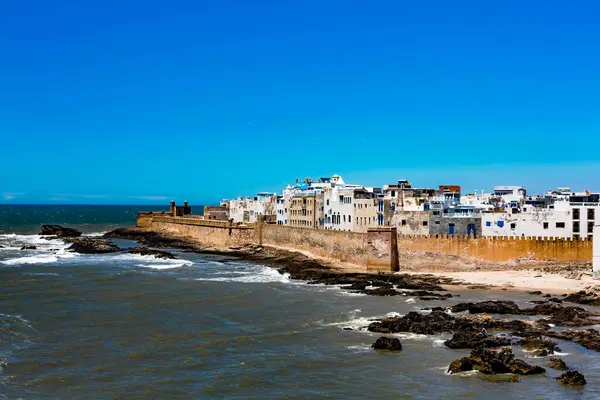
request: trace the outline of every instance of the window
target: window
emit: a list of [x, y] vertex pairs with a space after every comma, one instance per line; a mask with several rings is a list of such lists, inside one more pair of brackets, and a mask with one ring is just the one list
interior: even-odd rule
[[401, 223], [402, 226], [406, 226], [406, 220], [402, 220]]
[[351, 215], [348, 215], [348, 218], [347, 220], [350, 224], [352, 220], [351, 218]]
[[423, 221], [422, 224], [424, 227], [428, 226], [428, 221]]
[[396, 194], [395, 191], [392, 191], [391, 194], [392, 197], [395, 197]]
[[526, 206], [525, 208], [524, 206], [523, 211], [526, 212], [527, 210]]
[[497, 224], [498, 227], [502, 228], [504, 225], [504, 221], [498, 221]]
[[591, 221], [589, 222], [588, 223], [587, 233], [589, 234], [592, 234], [594, 229], [594, 223], [595, 222]]
[[516, 230], [516, 223], [511, 223], [510, 228], [514, 230], [515, 228]]
[[326, 205], [329, 205], [329, 199], [326, 200]]
[[580, 209], [576, 208], [578, 209], [573, 209], [573, 219], [575, 220], [579, 220], [580, 218]]
[[563, 222], [556, 222], [556, 228], [565, 228], [565, 223]]
[[573, 232], [575, 233], [579, 233], [580, 231], [580, 222], [578, 221], [574, 221], [573, 224]]
[[433, 215], [435, 216], [439, 216], [440, 214], [440, 212], [438, 211], [433, 211]]
[[548, 222], [544, 222], [543, 225], [543, 229], [547, 229], [549, 228], [549, 224]]
[[595, 210], [593, 209], [588, 209], [587, 214], [587, 219], [590, 220], [594, 220], [595, 218]]
[[491, 227], [492, 226], [492, 222], [490, 221], [486, 221], [486, 227]]
[[435, 221], [435, 224], [438, 225], [440, 224], [440, 221]]

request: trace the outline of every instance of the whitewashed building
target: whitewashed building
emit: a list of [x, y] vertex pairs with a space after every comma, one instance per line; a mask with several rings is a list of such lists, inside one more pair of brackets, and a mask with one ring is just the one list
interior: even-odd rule
[[483, 236], [525, 236], [540, 237], [579, 238], [592, 238], [594, 226], [600, 211], [599, 203], [595, 201], [595, 197], [587, 196], [570, 196], [569, 199], [558, 200], [547, 204], [543, 207], [525, 203], [519, 210], [507, 207], [506, 212], [487, 212], [482, 215], [482, 230]]

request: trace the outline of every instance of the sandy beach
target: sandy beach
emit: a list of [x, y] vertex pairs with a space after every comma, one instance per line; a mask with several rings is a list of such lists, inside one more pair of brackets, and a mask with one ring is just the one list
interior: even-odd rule
[[[433, 276], [447, 277], [464, 282], [465, 285], [490, 285], [502, 288], [510, 288], [514, 290], [533, 291], [537, 290], [556, 295], [567, 293], [571, 293], [600, 286], [600, 280], [595, 280], [590, 276], [585, 274], [579, 279], [571, 279], [559, 274], [555, 274], [533, 270], [506, 270], [504, 271], [480, 271], [458, 272], [430, 272]], [[425, 273], [422, 271], [420, 272], [408, 272], [415, 275]]]

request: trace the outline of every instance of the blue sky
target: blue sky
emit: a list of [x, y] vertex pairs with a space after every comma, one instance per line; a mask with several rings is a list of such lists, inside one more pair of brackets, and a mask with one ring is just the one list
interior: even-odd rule
[[0, 203], [160, 203], [172, 199], [200, 204], [264, 190], [275, 191], [298, 177], [340, 174], [348, 181], [380, 186], [405, 177], [418, 186], [459, 183], [468, 191], [492, 188], [494, 184], [523, 184], [533, 193], [559, 186], [600, 191], [600, 12], [600, 1], [373, 1], [175, 1], [51, 1], [31, 0], [0, 3]]

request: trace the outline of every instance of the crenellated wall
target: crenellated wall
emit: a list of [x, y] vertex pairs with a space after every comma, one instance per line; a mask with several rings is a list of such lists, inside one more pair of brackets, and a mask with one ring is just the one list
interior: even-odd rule
[[493, 262], [501, 262], [518, 259], [527, 258], [538, 260], [571, 261], [586, 261], [592, 259], [592, 240], [575, 240], [558, 238], [538, 237], [486, 237], [474, 239], [466, 236], [450, 235], [398, 235], [398, 251], [404, 250], [442, 253], [456, 256], [473, 258]]

